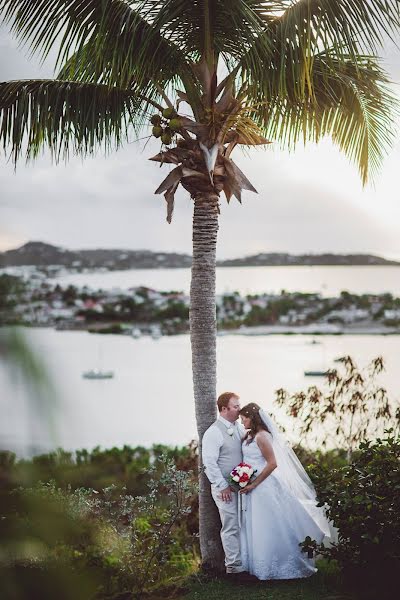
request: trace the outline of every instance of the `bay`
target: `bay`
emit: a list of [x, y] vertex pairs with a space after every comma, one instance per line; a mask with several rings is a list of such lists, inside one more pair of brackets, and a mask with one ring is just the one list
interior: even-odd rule
[[[24, 335], [36, 354], [45, 362], [55, 390], [46, 400], [46, 393], [36, 398], [31, 385], [26, 385], [21, 377], [14, 376], [4, 361], [0, 366], [1, 413], [0, 430], [0, 446], [26, 456], [60, 447], [68, 449], [121, 446], [125, 444], [149, 446], [154, 443], [184, 445], [196, 436], [191, 370], [190, 340], [187, 334], [153, 340], [149, 337], [134, 339], [127, 336], [102, 336], [79, 331], [57, 331], [45, 328], [23, 328]], [[290, 431], [292, 424], [274, 405], [275, 390], [282, 387], [292, 391], [304, 390], [313, 383], [322, 384], [321, 379], [304, 378], [304, 370], [330, 367], [338, 356], [349, 354], [362, 365], [381, 354], [386, 362], [386, 372], [379, 378], [393, 398], [400, 399], [400, 337], [371, 335], [320, 336], [316, 345], [310, 336], [263, 336], [226, 335], [218, 338], [218, 393], [229, 390], [239, 393], [242, 405], [254, 401], [275, 413], [277, 417]], [[108, 381], [82, 379], [82, 372], [98, 365], [101, 356], [101, 368], [114, 370], [116, 376]]]
[[[370, 293], [374, 294], [391, 293], [396, 296], [400, 296], [400, 267], [392, 266], [292, 266], [288, 267], [217, 267], [216, 284], [216, 293], [221, 294], [237, 291], [241, 294], [258, 294], [266, 292], [278, 294], [283, 290], [290, 292], [319, 293], [325, 297], [336, 297], [344, 290], [358, 294]], [[174, 290], [189, 293], [190, 283], [190, 269], [133, 269], [122, 271], [92, 272], [63, 275], [53, 281], [65, 285], [88, 286], [94, 289], [109, 290], [113, 288], [127, 289], [131, 287], [145, 286], [162, 291]]]

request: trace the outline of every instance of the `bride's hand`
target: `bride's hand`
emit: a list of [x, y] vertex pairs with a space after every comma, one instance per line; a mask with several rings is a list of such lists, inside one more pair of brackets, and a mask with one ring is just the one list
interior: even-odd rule
[[252, 484], [248, 484], [248, 485], [244, 487], [244, 488], [239, 491], [240, 494], [246, 494], [250, 492], [254, 489], [255, 489], [256, 485]]

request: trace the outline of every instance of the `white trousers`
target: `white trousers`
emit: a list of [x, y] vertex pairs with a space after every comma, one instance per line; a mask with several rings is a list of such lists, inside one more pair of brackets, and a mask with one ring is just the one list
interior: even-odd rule
[[232, 498], [230, 502], [226, 502], [221, 499], [221, 493], [216, 489], [214, 485], [211, 485], [212, 496], [218, 508], [222, 525], [220, 534], [225, 556], [226, 573], [232, 573], [241, 572], [244, 570], [242, 565], [240, 547], [240, 532], [238, 516], [238, 494], [232, 491]]

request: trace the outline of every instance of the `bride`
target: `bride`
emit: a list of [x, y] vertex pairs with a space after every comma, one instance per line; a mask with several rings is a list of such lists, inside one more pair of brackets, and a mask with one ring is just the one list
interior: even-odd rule
[[309, 559], [299, 545], [308, 535], [320, 544], [325, 536], [330, 536], [330, 528], [322, 508], [317, 508], [316, 494], [312, 483], [298, 459], [270, 417], [256, 403], [250, 403], [241, 409], [240, 414], [243, 425], [248, 430], [242, 442], [243, 460], [257, 470], [257, 477], [241, 491], [241, 544], [242, 562], [245, 569], [261, 580], [302, 578], [310, 576], [316, 572], [313, 559]]

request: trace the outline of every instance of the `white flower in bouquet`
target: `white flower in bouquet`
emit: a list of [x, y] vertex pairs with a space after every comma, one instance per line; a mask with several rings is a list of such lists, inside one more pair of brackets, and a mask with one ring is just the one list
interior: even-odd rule
[[245, 463], [239, 463], [239, 465], [232, 470], [230, 474], [230, 480], [231, 484], [239, 485], [240, 488], [243, 488], [255, 478], [256, 471], [249, 464]]

